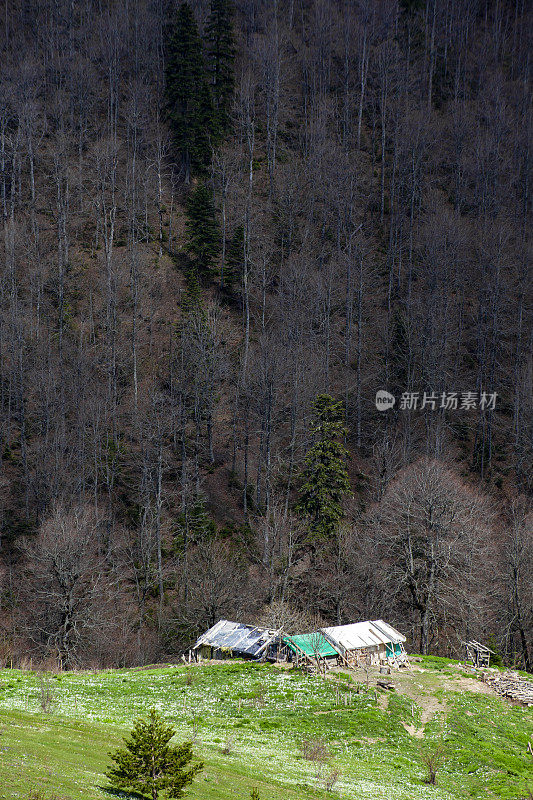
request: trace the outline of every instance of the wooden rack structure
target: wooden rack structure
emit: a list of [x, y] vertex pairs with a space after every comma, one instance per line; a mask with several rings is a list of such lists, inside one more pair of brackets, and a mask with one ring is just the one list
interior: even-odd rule
[[473, 666], [481, 668], [490, 666], [490, 658], [491, 654], [494, 655], [494, 651], [482, 644], [474, 640], [462, 642], [466, 649], [466, 654], [467, 658], [473, 665]]

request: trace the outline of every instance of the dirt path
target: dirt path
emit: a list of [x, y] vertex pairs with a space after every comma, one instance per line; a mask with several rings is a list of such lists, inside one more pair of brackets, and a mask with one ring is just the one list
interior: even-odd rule
[[457, 676], [450, 680], [447, 688], [453, 691], [467, 691], [495, 696], [495, 693], [491, 687], [485, 683], [474, 678], [465, 677], [461, 676]]
[[410, 735], [417, 738], [423, 738], [424, 732], [424, 725], [420, 728], [416, 728], [414, 725], [403, 722], [400, 723]]
[[387, 694], [380, 694], [378, 697], [378, 706], [381, 710], [385, 711], [388, 709], [389, 699], [389, 695]]
[[[414, 714], [412, 723], [402, 722], [404, 729], [412, 736], [419, 739], [423, 738], [426, 725], [435, 715], [444, 713], [448, 710], [445, 700], [440, 700], [433, 694], [437, 688], [452, 692], [469, 692], [494, 696], [494, 692], [488, 685], [473, 677], [466, 677], [462, 675], [443, 675], [440, 683], [435, 683], [434, 675], [425, 675], [426, 670], [414, 665], [409, 671], [394, 671], [390, 676], [391, 681], [394, 685], [397, 694], [402, 695], [412, 700], [416, 707], [420, 709], [420, 722], [415, 721]], [[377, 699], [379, 709], [387, 712], [389, 701], [389, 692], [380, 693]], [[370, 687], [374, 687], [380, 675], [377, 669], [372, 669], [370, 676]], [[362, 684], [366, 676], [357, 674]]]

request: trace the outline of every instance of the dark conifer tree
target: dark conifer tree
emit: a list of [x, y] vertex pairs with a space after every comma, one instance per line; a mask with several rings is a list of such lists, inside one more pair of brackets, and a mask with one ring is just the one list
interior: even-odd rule
[[215, 536], [216, 532], [216, 526], [214, 522], [210, 517], [206, 507], [206, 501], [204, 495], [199, 495], [191, 501], [178, 516], [176, 530], [174, 537], [174, 544], [177, 550], [182, 550], [206, 540]]
[[186, 220], [187, 240], [186, 249], [192, 258], [199, 275], [209, 275], [213, 262], [220, 250], [220, 231], [211, 192], [204, 184], [199, 183], [191, 193], [186, 204]]
[[199, 88], [191, 119], [191, 130], [195, 132], [190, 145], [190, 155], [192, 170], [198, 174], [203, 174], [210, 163], [213, 146], [220, 140], [219, 130], [210, 89], [206, 81]]
[[318, 538], [329, 538], [335, 534], [343, 514], [342, 503], [343, 497], [350, 492], [351, 487], [346, 467], [347, 450], [338, 440], [345, 433], [343, 405], [328, 394], [317, 395], [313, 405], [313, 420], [311, 428], [316, 441], [305, 457], [300, 492], [300, 499], [297, 505], [297, 511], [307, 516], [311, 533]]
[[141, 719], [136, 720], [129, 738], [124, 738], [125, 746], [110, 753], [114, 765], [106, 773], [114, 788], [137, 791], [139, 796], [149, 796], [153, 800], [157, 800], [163, 791], [167, 797], [178, 798], [183, 796], [185, 787], [191, 784], [195, 777], [203, 768], [203, 762], [196, 762], [192, 750], [192, 744], [188, 741], [173, 747], [169, 743], [175, 734], [175, 730], [166, 724], [155, 709], [151, 709], [147, 720]]
[[198, 272], [197, 265], [193, 263], [185, 272], [186, 288], [181, 299], [181, 305], [184, 315], [201, 307], [201, 302], [202, 298], [201, 287]]
[[181, 154], [188, 179], [191, 171], [202, 171], [209, 163], [211, 152], [210, 139], [215, 129], [213, 108], [204, 61], [202, 40], [199, 34], [197, 24], [189, 3], [185, 2], [178, 9], [174, 33], [170, 42], [166, 75], [166, 102], [176, 145]]
[[233, 29], [233, 5], [232, 0], [211, 0], [211, 10], [206, 29], [208, 60], [208, 66], [211, 82], [216, 118], [221, 134], [229, 128], [231, 103], [234, 89], [234, 65], [235, 53]]

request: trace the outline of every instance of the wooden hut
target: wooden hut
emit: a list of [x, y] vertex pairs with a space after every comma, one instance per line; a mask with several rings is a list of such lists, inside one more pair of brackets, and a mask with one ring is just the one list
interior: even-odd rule
[[373, 665], [388, 664], [393, 666], [408, 665], [408, 660], [404, 645], [406, 637], [383, 620], [361, 622], [339, 626], [323, 628], [322, 632], [325, 637], [338, 652], [347, 666], [354, 667], [372, 664]]
[[233, 657], [246, 659], [261, 660], [267, 657], [269, 649], [279, 640], [280, 630], [272, 630], [222, 619], [198, 638], [191, 650], [191, 655], [195, 660], [208, 659], [220, 659]]

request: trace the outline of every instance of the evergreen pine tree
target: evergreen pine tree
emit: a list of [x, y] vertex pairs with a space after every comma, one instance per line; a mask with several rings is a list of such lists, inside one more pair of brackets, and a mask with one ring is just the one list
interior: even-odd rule
[[210, 517], [206, 507], [205, 497], [198, 495], [177, 517], [177, 526], [174, 541], [175, 546], [179, 549], [183, 549], [214, 537], [216, 533], [216, 526], [214, 522]]
[[191, 193], [186, 204], [186, 228], [188, 240], [186, 245], [186, 249], [193, 259], [199, 275], [209, 274], [212, 264], [220, 249], [220, 231], [216, 216], [211, 193], [205, 185], [200, 182]]
[[326, 538], [335, 534], [339, 522], [342, 517], [342, 499], [351, 489], [346, 467], [347, 450], [337, 439], [345, 433], [343, 405], [326, 393], [317, 396], [313, 404], [314, 417], [312, 426], [315, 442], [305, 457], [299, 501], [297, 505], [297, 511], [306, 515], [309, 519], [311, 532], [317, 537]]
[[196, 265], [192, 264], [185, 272], [186, 289], [181, 299], [181, 307], [184, 314], [188, 314], [201, 307], [201, 300], [202, 298], [200, 282]]
[[125, 747], [118, 749], [109, 755], [116, 764], [105, 773], [114, 788], [130, 790], [157, 800], [163, 790], [168, 798], [181, 798], [184, 792], [184, 788], [192, 782], [195, 776], [203, 767], [203, 762], [191, 763], [194, 758], [190, 741], [174, 747], [168, 744], [176, 732], [171, 726], [166, 725], [158, 713], [152, 708], [148, 720], [136, 720], [129, 738], [124, 738]]
[[206, 81], [200, 85], [191, 115], [190, 126], [193, 133], [189, 147], [190, 159], [192, 170], [197, 174], [203, 174], [210, 163], [213, 146], [219, 142], [219, 132], [210, 89]]
[[214, 131], [215, 119], [204, 61], [202, 42], [193, 12], [188, 2], [183, 2], [178, 9], [174, 33], [170, 41], [166, 74], [166, 96], [167, 106], [176, 145], [180, 152], [187, 172], [194, 171], [201, 171], [209, 164], [211, 153], [210, 138]]
[[242, 279], [244, 267], [244, 229], [242, 225], [236, 228], [234, 233], [228, 243], [226, 254], [226, 263], [223, 278], [223, 286], [231, 293], [235, 291], [236, 287], [240, 287]]
[[217, 120], [221, 133], [229, 128], [231, 103], [234, 89], [234, 65], [235, 53], [233, 29], [233, 5], [232, 0], [211, 0], [211, 9], [206, 29], [208, 60], [208, 65]]

